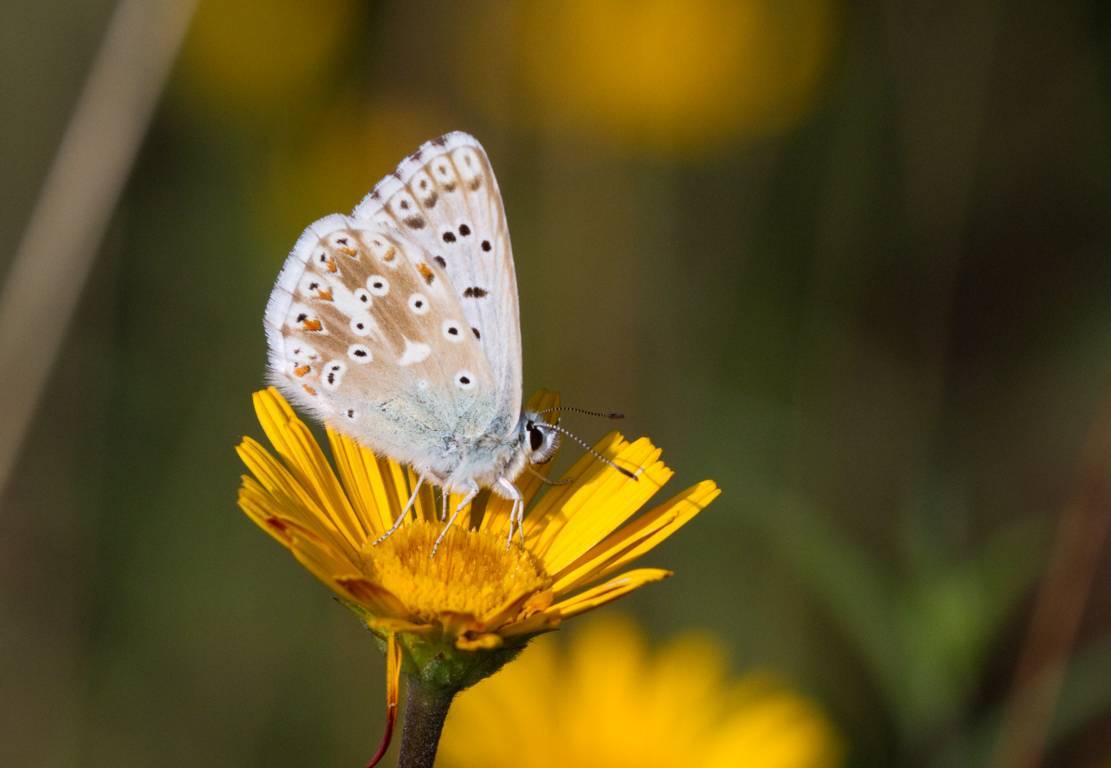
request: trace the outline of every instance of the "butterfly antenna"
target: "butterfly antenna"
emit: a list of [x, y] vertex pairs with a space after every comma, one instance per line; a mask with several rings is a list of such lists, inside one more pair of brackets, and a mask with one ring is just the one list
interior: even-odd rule
[[544, 422], [538, 422], [534, 425], [539, 428], [553, 430], [573, 440], [596, 459], [609, 466], [635, 481], [638, 480], [638, 476], [634, 473], [618, 465], [597, 451], [590, 445], [573, 433], [557, 424], [551, 424]]
[[624, 419], [624, 414], [616, 412], [604, 412], [596, 411], [570, 406], [556, 406], [537, 412], [541, 415], [550, 413], [567, 411], [595, 417], [611, 419]]

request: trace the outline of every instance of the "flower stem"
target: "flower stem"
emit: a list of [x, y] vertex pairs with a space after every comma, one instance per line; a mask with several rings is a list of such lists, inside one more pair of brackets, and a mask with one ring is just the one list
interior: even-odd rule
[[433, 768], [441, 733], [451, 704], [459, 688], [434, 686], [414, 675], [407, 675], [407, 689], [403, 720], [403, 729], [397, 768]]

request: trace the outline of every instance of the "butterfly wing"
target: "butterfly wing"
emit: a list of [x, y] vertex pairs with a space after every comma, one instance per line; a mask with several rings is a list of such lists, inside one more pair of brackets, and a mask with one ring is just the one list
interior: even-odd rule
[[522, 382], [518, 294], [511, 246], [502, 199], [489, 159], [480, 143], [467, 133], [453, 132], [424, 144], [398, 166], [394, 173], [382, 180], [354, 210], [353, 218], [396, 228], [431, 255], [432, 260], [447, 276], [459, 299], [470, 333], [479, 341], [493, 377], [498, 417], [513, 429], [520, 413]]
[[452, 443], [496, 422], [495, 380], [479, 340], [471, 330], [460, 299], [445, 271], [426, 250], [394, 227], [334, 214], [311, 224], [298, 240], [281, 271], [265, 312], [271, 378], [293, 401], [337, 429], [351, 435], [374, 450], [443, 478], [459, 458], [452, 455]]

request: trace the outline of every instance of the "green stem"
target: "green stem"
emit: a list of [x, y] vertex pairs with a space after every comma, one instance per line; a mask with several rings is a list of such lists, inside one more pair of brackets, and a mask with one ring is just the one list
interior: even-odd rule
[[452, 687], [447, 688], [432, 685], [415, 676], [407, 675], [407, 685], [406, 700], [403, 717], [403, 729], [397, 768], [433, 768], [441, 733], [451, 704], [459, 689]]

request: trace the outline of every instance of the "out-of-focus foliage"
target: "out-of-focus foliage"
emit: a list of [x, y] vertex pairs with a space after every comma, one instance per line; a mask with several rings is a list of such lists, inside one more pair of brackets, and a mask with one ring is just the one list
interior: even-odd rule
[[[473, 132], [487, 146], [506, 200], [520, 283], [526, 388], [557, 387], [570, 404], [624, 410], [629, 433], [650, 433], [667, 451], [681, 484], [714, 476], [725, 495], [646, 564], [675, 567], [677, 577], [627, 603], [654, 636], [700, 625], [723, 639], [734, 667], [778, 669], [830, 714], [850, 766], [986, 766], [995, 753], [1060, 515], [1074, 497], [1082, 448], [1106, 397], [1111, 346], [1111, 18], [1102, 3], [971, 0], [965, 3], [723, 2], [265, 2], [204, 0], [103, 244], [0, 512], [0, 765], [359, 765], [381, 726], [381, 656], [346, 612], [255, 533], [234, 507], [239, 471], [230, 447], [252, 430], [248, 397], [263, 381], [262, 310], [281, 261], [301, 230], [319, 215], [346, 210], [420, 142], [453, 128]], [[0, 89], [4, 105], [0, 232], [17, 243], [115, 4], [108, 0], [16, 0], [0, 9]], [[1041, 665], [1017, 689], [1055, 694], [1042, 762], [1056, 766], [1096, 766], [1111, 753], [1111, 563], [1105, 546], [1088, 595], [1082, 579], [1048, 605], [1086, 599], [1072, 654]], [[604, 427], [569, 415], [564, 424], [591, 438]]]

